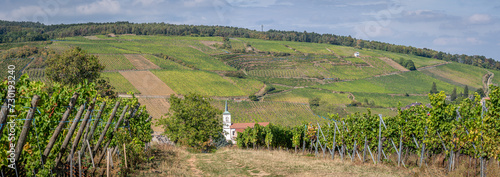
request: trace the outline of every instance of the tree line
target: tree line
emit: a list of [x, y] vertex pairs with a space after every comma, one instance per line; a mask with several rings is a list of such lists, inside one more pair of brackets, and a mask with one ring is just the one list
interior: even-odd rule
[[269, 40], [288, 41], [322, 43], [355, 47], [360, 49], [365, 48], [419, 56], [441, 60], [457, 62], [489, 69], [493, 69], [500, 70], [500, 62], [494, 60], [481, 55], [452, 54], [425, 48], [420, 48], [409, 46], [399, 45], [375, 41], [357, 39], [350, 36], [344, 36], [332, 34], [321, 34], [305, 31], [303, 32], [291, 31], [269, 30], [264, 32], [242, 28], [227, 26], [184, 25], [179, 25], [163, 23], [132, 23], [128, 22], [96, 23], [70, 24], [46, 25], [36, 22], [20, 22], [4, 21], [0, 20], [0, 43], [35, 41], [44, 41], [57, 38], [77, 36], [107, 34], [111, 33], [120, 34], [153, 35], [197, 36], [211, 36], [251, 38]]

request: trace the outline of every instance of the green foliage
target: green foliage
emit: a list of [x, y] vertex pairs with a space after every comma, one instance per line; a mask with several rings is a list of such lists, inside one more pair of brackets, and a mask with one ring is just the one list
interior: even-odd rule
[[[142, 148], [136, 149], [131, 148], [127, 153], [138, 155], [143, 151], [144, 143], [151, 141], [151, 121], [146, 121], [149, 116], [144, 106], [140, 107], [136, 107], [138, 102], [137, 98], [119, 100], [110, 98], [103, 98], [98, 95], [98, 91], [95, 83], [85, 81], [81, 83], [71, 86], [65, 86], [58, 83], [49, 86], [44, 83], [40, 82], [29, 81], [27, 75], [23, 75], [16, 83], [15, 111], [11, 114], [26, 118], [32, 99], [34, 95], [41, 96], [26, 140], [21, 160], [17, 163], [23, 164], [22, 168], [18, 168], [18, 172], [27, 176], [33, 176], [32, 172], [36, 169], [39, 176], [49, 176], [55, 165], [54, 162], [59, 152], [62, 141], [69, 131], [62, 131], [46, 161], [42, 168], [40, 161], [41, 155], [53, 133], [55, 128], [59, 124], [64, 112], [68, 109], [68, 104], [73, 93], [79, 93], [79, 97], [76, 101], [76, 108], [85, 105], [89, 105], [92, 99], [96, 98], [97, 102], [91, 115], [93, 119], [99, 111], [102, 113], [101, 118], [101, 122], [106, 122], [112, 112], [113, 106], [118, 101], [122, 102], [117, 111], [120, 113], [127, 104], [130, 108], [136, 108], [136, 113], [141, 112], [125, 122], [126, 127], [120, 127], [111, 141], [111, 146], [125, 144]], [[7, 163], [7, 151], [8, 146], [0, 146], [0, 159], [1, 157], [0, 165], [4, 170]], [[23, 127], [26, 127], [24, 119], [13, 119], [16, 123], [15, 134], [19, 135]], [[97, 127], [94, 137], [90, 139], [90, 144], [96, 144], [97, 140], [95, 137], [102, 133], [110, 135], [113, 128], [107, 132], [103, 132], [102, 127]], [[0, 144], [5, 144], [9, 143], [7, 136], [0, 137]], [[2, 89], [0, 92], [0, 98], [5, 99], [7, 89]], [[104, 100], [108, 106], [103, 110], [97, 111]], [[7, 88], [7, 81], [0, 82], [0, 87]], [[73, 111], [69, 117], [75, 117], [77, 111]], [[126, 118], [128, 119], [131, 115], [127, 111]], [[116, 124], [117, 118], [115, 118], [112, 124]], [[96, 122], [91, 119], [91, 124]], [[137, 158], [143, 158], [140, 156], [134, 156]], [[78, 146], [81, 146], [81, 140]], [[63, 158], [67, 158], [66, 154]]]
[[435, 94], [438, 93], [437, 87], [435, 82], [433, 82], [432, 85], [431, 89], [429, 93], [431, 94]]
[[100, 77], [100, 73], [105, 67], [99, 63], [98, 58], [93, 55], [90, 55], [79, 47], [76, 47], [64, 52], [60, 55], [58, 54], [46, 60], [47, 65], [46, 72], [49, 79], [56, 82], [59, 82], [66, 85], [75, 85], [82, 82], [86, 79], [90, 81], [93, 81]]
[[457, 97], [456, 87], [455, 89], [454, 87], [454, 89], [451, 95], [450, 94], [450, 99], [451, 101], [455, 101]]
[[315, 98], [310, 98], [309, 101], [309, 105], [311, 108], [320, 106], [320, 98], [318, 97], [313, 97]]
[[244, 78], [245, 78], [245, 74], [240, 70], [238, 71], [229, 71], [224, 74], [225, 76], [229, 77]]
[[469, 90], [467, 85], [466, 84], [464, 90], [463, 95], [466, 97], [470, 96], [469, 95]]
[[411, 71], [417, 70], [416, 69], [414, 62], [411, 60], [405, 60], [405, 59], [401, 57], [398, 62], [400, 65], [410, 70]]
[[250, 95], [248, 98], [252, 101], [259, 101], [259, 98], [255, 95]]
[[[452, 148], [455, 151], [459, 149], [461, 154], [478, 158], [497, 159], [500, 153], [500, 118], [500, 88], [496, 86], [491, 86], [490, 100], [485, 101], [485, 107], [480, 103], [481, 99], [477, 95], [475, 100], [465, 99], [458, 104], [447, 104], [444, 92], [436, 94], [429, 94], [429, 98], [432, 108], [423, 105], [414, 106], [404, 110], [399, 109], [398, 115], [390, 117], [380, 117], [371, 113], [369, 108], [365, 114], [356, 113], [343, 117], [330, 113], [330, 126], [324, 124], [320, 127], [304, 124], [291, 128], [278, 129], [282, 134], [292, 136], [286, 141], [279, 144], [272, 144], [273, 147], [284, 147], [291, 148], [300, 144], [300, 136], [308, 144], [314, 143], [315, 137], [325, 135], [325, 139], [318, 138], [330, 148], [332, 147], [335, 134], [336, 146], [343, 146], [352, 147], [355, 142], [364, 142], [366, 137], [369, 149], [377, 149], [380, 125], [382, 138], [386, 140], [382, 146], [385, 152], [394, 153], [392, 142], [397, 145], [401, 137], [403, 146], [410, 152], [420, 155], [421, 149], [415, 142], [421, 140], [418, 144], [425, 143], [426, 152], [430, 155], [448, 154]], [[238, 135], [237, 142], [249, 135], [245, 132], [252, 132], [251, 128], [247, 128], [242, 136]], [[257, 146], [262, 144], [263, 139], [257, 139]], [[281, 133], [273, 131], [273, 136]], [[301, 128], [305, 133], [301, 136]], [[246, 147], [242, 143], [239, 147]], [[381, 119], [384, 122], [382, 126]]]
[[160, 119], [159, 125], [163, 125], [166, 134], [172, 141], [204, 152], [208, 152], [214, 148], [214, 143], [211, 143], [220, 136], [220, 132], [222, 132], [222, 123], [217, 116], [221, 114], [222, 111], [210, 105], [210, 98], [194, 93], [184, 95], [184, 99], [176, 97], [175, 95], [171, 95], [170, 100], [170, 111], [167, 115], [168, 118]]
[[476, 92], [481, 98], [486, 96], [484, 91], [483, 88], [480, 88], [476, 90]]

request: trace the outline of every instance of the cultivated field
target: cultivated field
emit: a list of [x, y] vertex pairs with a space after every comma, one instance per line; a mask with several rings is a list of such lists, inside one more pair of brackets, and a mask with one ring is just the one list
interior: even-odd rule
[[482, 88], [483, 84], [482, 83], [482, 77], [489, 72], [485, 69], [484, 69], [468, 65], [456, 63], [451, 63], [449, 64], [443, 65], [422, 71], [424, 73], [430, 76], [438, 79], [447, 82], [463, 86], [467, 85], [474, 88], [479, 89], [477, 88]]
[[158, 69], [162, 69], [156, 65], [142, 56], [143, 55], [133, 54], [124, 54], [124, 55], [136, 69], [141, 70]]
[[136, 89], [140, 91], [142, 95], [169, 96], [167, 95], [175, 94], [175, 93], [172, 89], [159, 79], [159, 78], [149, 71], [122, 71], [119, 73], [128, 80]]
[[319, 98], [323, 101], [325, 101], [332, 104], [349, 104], [352, 100], [348, 98], [348, 94], [332, 93], [332, 91], [314, 89], [302, 88], [300, 89], [295, 89], [288, 92], [286, 92], [278, 94], [266, 96], [264, 100], [267, 101], [275, 101], [282, 102], [299, 103], [308, 104], [310, 99], [315, 98]]
[[140, 91], [133, 86], [124, 76], [117, 72], [104, 72], [106, 73], [101, 73], [101, 77], [104, 78], [108, 78], [112, 86], [115, 87], [117, 93], [126, 93], [130, 91], [132, 91], [137, 94], [141, 93], [139, 92]]
[[98, 59], [99, 57], [99, 62], [105, 66], [105, 70], [109, 71], [110, 70], [128, 70], [137, 69], [134, 66], [124, 55], [120, 54], [97, 54]]

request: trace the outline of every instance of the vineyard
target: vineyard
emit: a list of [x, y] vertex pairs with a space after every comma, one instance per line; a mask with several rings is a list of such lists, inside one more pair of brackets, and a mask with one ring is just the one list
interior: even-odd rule
[[[121, 157], [122, 162], [136, 163], [147, 160], [141, 158], [145, 144], [151, 140], [150, 117], [144, 106], [139, 106], [137, 98], [127, 99], [117, 99], [101, 98], [97, 93], [94, 83], [84, 83], [71, 87], [61, 86], [55, 83], [51, 88], [40, 82], [29, 81], [27, 76], [23, 75], [16, 83], [16, 92], [8, 91], [7, 81], [0, 83], [2, 89], [0, 95], [4, 103], [0, 112], [1, 132], [0, 144], [12, 144], [9, 146], [0, 146], [1, 167], [2, 173], [11, 176], [48, 176], [56, 175], [61, 176], [77, 175], [94, 176], [107, 167], [101, 167], [101, 162], [109, 162], [110, 159], [104, 160], [105, 153], [126, 152], [127, 157]], [[15, 99], [15, 104], [11, 105], [10, 99]]]
[[105, 66], [105, 70], [128, 70], [135, 69], [134, 65], [124, 56], [120, 54], [114, 55], [105, 55], [101, 54], [96, 56], [98, 57], [100, 63]]
[[[228, 101], [228, 106], [230, 110], [232, 117], [232, 122], [237, 123], [260, 122], [269, 122], [275, 124], [286, 126], [294, 126], [300, 124], [304, 122], [313, 121], [315, 122], [324, 120], [313, 114], [311, 110], [308, 105], [304, 104], [291, 103], [279, 102], [251, 102], [246, 101], [238, 102]], [[224, 102], [215, 100], [212, 104], [216, 107], [220, 109], [224, 109]]]
[[415, 106], [405, 110], [400, 110], [396, 116], [386, 117], [374, 115], [369, 111], [363, 114], [357, 113], [343, 117], [336, 115], [330, 115], [328, 123], [314, 123], [304, 124], [289, 128], [278, 125], [271, 125], [263, 127], [257, 125], [253, 128], [248, 128], [242, 133], [238, 133], [237, 142], [239, 147], [253, 147], [260, 146], [270, 148], [294, 148], [296, 153], [299, 148], [302, 152], [307, 151], [313, 153], [317, 156], [327, 156], [332, 159], [337, 158], [344, 160], [379, 163], [397, 164], [406, 168], [428, 166], [433, 164], [435, 159], [442, 157], [442, 163], [438, 164], [451, 174], [461, 166], [472, 165], [471, 161], [477, 162], [468, 170], [455, 172], [455, 175], [464, 176], [468, 174], [485, 176], [487, 168], [500, 168], [500, 138], [500, 88], [492, 85], [489, 100], [482, 101], [477, 94], [474, 100], [465, 99], [459, 104], [447, 104], [445, 100], [446, 95], [442, 92], [438, 94], [430, 95], [431, 107], [422, 106]]
[[[203, 71], [181, 70], [156, 70], [151, 72], [164, 82], [178, 94], [186, 94], [190, 92], [200, 93], [204, 95], [213, 96], [242, 96], [249, 92], [248, 87], [245, 89], [240, 89], [241, 86], [246, 86], [256, 84], [262, 85], [258, 81], [254, 82], [250, 81], [246, 83], [242, 82], [237, 82], [243, 84], [238, 86], [232, 83], [218, 75], [214, 73]], [[256, 88], [252, 85], [249, 89], [255, 88], [253, 93], [257, 92], [261, 88]]]

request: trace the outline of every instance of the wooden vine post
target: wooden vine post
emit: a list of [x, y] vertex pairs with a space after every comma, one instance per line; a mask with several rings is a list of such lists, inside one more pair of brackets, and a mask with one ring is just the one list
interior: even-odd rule
[[31, 125], [32, 120], [37, 109], [36, 110], [36, 106], [40, 98], [40, 96], [36, 95], [34, 95], [31, 102], [31, 106], [28, 113], [20, 135], [16, 146], [15, 147], [15, 162], [17, 163], [19, 159], [21, 154], [22, 154], [23, 148], [25, 144], [27, 135], [28, 135], [29, 128]]
[[95, 104], [96, 99], [94, 98], [92, 102], [90, 104], [87, 110], [83, 120], [80, 125], [80, 127], [77, 133], [75, 138], [74, 139], [72, 146], [72, 151], [74, 152], [76, 149], [78, 145], [84, 130], [85, 130], [85, 126], [87, 126], [87, 123], [92, 112], [93, 108]]
[[56, 162], [56, 167], [59, 166], [61, 160], [63, 156], [67, 149], [66, 148], [69, 143], [76, 128], [76, 126], [77, 126], [81, 116], [82, 116], [85, 106], [86, 105], [81, 105], [79, 110], [73, 121], [73, 122], [64, 140], [58, 155], [55, 162]]
[[74, 93], [70, 100], [69, 106], [67, 108], [61, 120], [56, 128], [43, 153], [42, 158], [42, 164], [44, 164], [46, 159], [49, 155], [57, 139], [65, 124], [67, 119], [71, 113], [75, 105], [76, 100], [78, 99], [79, 95], [78, 93]]
[[120, 104], [120, 101], [117, 101], [109, 118], [105, 127], [102, 132], [96, 145], [94, 146], [93, 153], [96, 154], [97, 150], [98, 150], [100, 145], [104, 139], [105, 136], [110, 126]]

